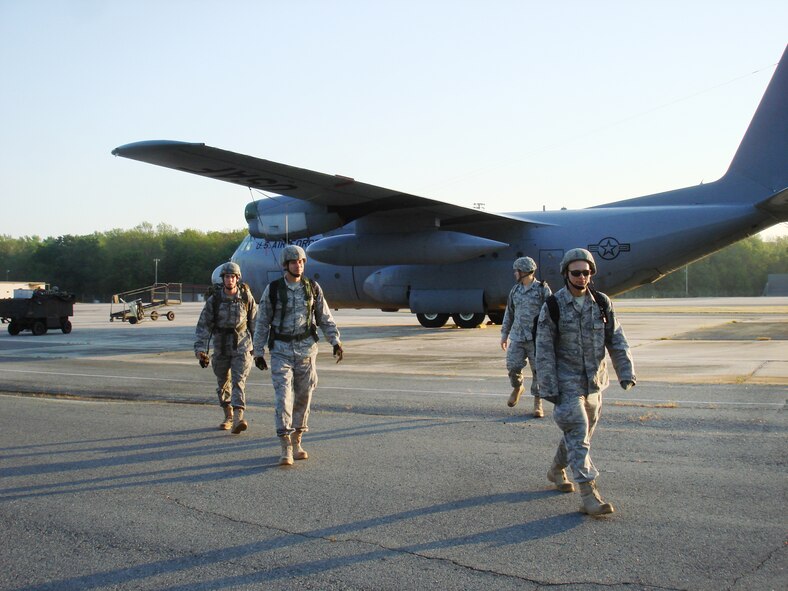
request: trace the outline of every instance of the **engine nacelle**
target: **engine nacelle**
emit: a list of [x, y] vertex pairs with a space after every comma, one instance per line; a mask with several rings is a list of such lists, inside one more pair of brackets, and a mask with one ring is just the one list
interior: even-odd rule
[[402, 233], [370, 234], [345, 234], [322, 238], [308, 247], [307, 252], [311, 258], [328, 264], [346, 266], [403, 265], [414, 264], [448, 264], [461, 262], [490, 254], [508, 247], [507, 243], [453, 231], [431, 230]]
[[318, 235], [328, 231], [342, 227], [344, 223], [338, 214], [328, 211], [327, 207], [290, 197], [283, 196], [272, 198], [268, 198], [246, 204], [245, 215], [250, 235], [256, 238], [262, 238], [270, 240], [293, 239], [303, 238]]

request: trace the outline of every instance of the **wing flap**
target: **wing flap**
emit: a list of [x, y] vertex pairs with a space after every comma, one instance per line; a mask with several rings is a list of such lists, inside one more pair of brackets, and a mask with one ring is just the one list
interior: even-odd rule
[[321, 173], [211, 147], [205, 144], [163, 140], [153, 140], [127, 144], [112, 150], [114, 155], [191, 173], [260, 190], [288, 196], [327, 206], [348, 221], [371, 215], [401, 214], [406, 212], [432, 216], [439, 220], [441, 226], [473, 224], [511, 219], [525, 224], [530, 221], [510, 215], [490, 213], [396, 191], [360, 182], [348, 177]]

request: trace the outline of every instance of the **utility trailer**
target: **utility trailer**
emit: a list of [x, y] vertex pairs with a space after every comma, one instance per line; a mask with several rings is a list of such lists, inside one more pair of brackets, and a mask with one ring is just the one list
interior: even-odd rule
[[25, 330], [30, 330], [34, 335], [39, 336], [44, 334], [50, 329], [59, 329], [65, 334], [71, 333], [72, 325], [69, 319], [73, 314], [73, 304], [76, 296], [63, 291], [54, 290], [36, 289], [29, 298], [14, 298], [0, 299], [0, 321], [8, 324], [8, 331], [13, 337]]
[[147, 317], [156, 322], [162, 314], [171, 322], [175, 317], [174, 311], [160, 312], [161, 308], [182, 304], [182, 283], [156, 283], [149, 286], [112, 295], [110, 314], [110, 322], [117, 320], [131, 324], [135, 324]]

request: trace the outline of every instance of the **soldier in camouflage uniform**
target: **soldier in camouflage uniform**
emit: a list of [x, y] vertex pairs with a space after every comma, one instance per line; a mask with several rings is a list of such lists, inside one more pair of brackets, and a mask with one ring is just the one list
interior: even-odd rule
[[[247, 428], [248, 424], [244, 418], [245, 402], [245, 383], [251, 368], [252, 335], [256, 313], [256, 303], [248, 287], [241, 282], [241, 269], [236, 263], [228, 262], [221, 269], [222, 285], [217, 285], [205, 303], [196, 328], [194, 351], [203, 368], [212, 363], [218, 384], [217, 392], [220, 404], [224, 411], [224, 420], [218, 427], [223, 430], [232, 429], [232, 433], [239, 434]], [[212, 358], [207, 353], [212, 338], [214, 348]]]
[[282, 250], [279, 261], [284, 270], [284, 277], [269, 284], [262, 294], [254, 338], [254, 362], [260, 370], [268, 369], [264, 355], [266, 344], [270, 348], [272, 378], [275, 394], [275, 413], [276, 431], [281, 443], [280, 465], [292, 465], [294, 460], [306, 460], [308, 455], [301, 445], [302, 435], [307, 431], [312, 394], [318, 382], [316, 367], [317, 347], [317, 326], [333, 347], [333, 353], [338, 363], [343, 359], [343, 353], [338, 330], [319, 285], [304, 275], [306, 255], [301, 246], [289, 245]]
[[546, 282], [535, 280], [534, 274], [537, 268], [535, 261], [529, 257], [522, 257], [515, 260], [513, 267], [516, 283], [509, 294], [501, 331], [501, 347], [506, 353], [506, 366], [513, 390], [507, 402], [509, 407], [515, 406], [524, 391], [523, 380], [523, 370], [527, 364], [530, 364], [532, 376], [531, 393], [534, 397], [533, 413], [535, 418], [544, 417], [535, 368], [535, 355], [533, 335], [534, 322], [539, 313], [544, 302], [552, 293]]
[[602, 403], [602, 392], [609, 384], [605, 355], [607, 349], [622, 387], [627, 390], [634, 386], [636, 381], [633, 362], [625, 335], [615, 315], [609, 298], [591, 287], [591, 278], [596, 272], [596, 264], [590, 252], [580, 247], [567, 251], [561, 262], [560, 269], [566, 285], [546, 302], [539, 316], [536, 342], [537, 374], [542, 397], [556, 403], [552, 417], [564, 434], [546, 478], [564, 492], [571, 492], [575, 489], [566, 476], [565, 469], [568, 465], [580, 488], [582, 503], [580, 511], [592, 515], [601, 515], [614, 512], [614, 506], [602, 500], [595, 483], [598, 473], [590, 457], [591, 439], [599, 419]]

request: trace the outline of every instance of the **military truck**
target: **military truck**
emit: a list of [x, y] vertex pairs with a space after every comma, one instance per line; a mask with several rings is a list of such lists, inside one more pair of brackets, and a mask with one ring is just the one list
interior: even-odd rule
[[65, 335], [72, 331], [72, 324], [68, 318], [73, 315], [73, 304], [75, 300], [75, 296], [67, 292], [56, 290], [36, 289], [29, 298], [12, 298], [0, 299], [0, 322], [8, 324], [8, 333], [14, 336], [25, 330], [29, 330], [35, 335], [39, 336], [44, 334], [50, 329], [59, 328]]

